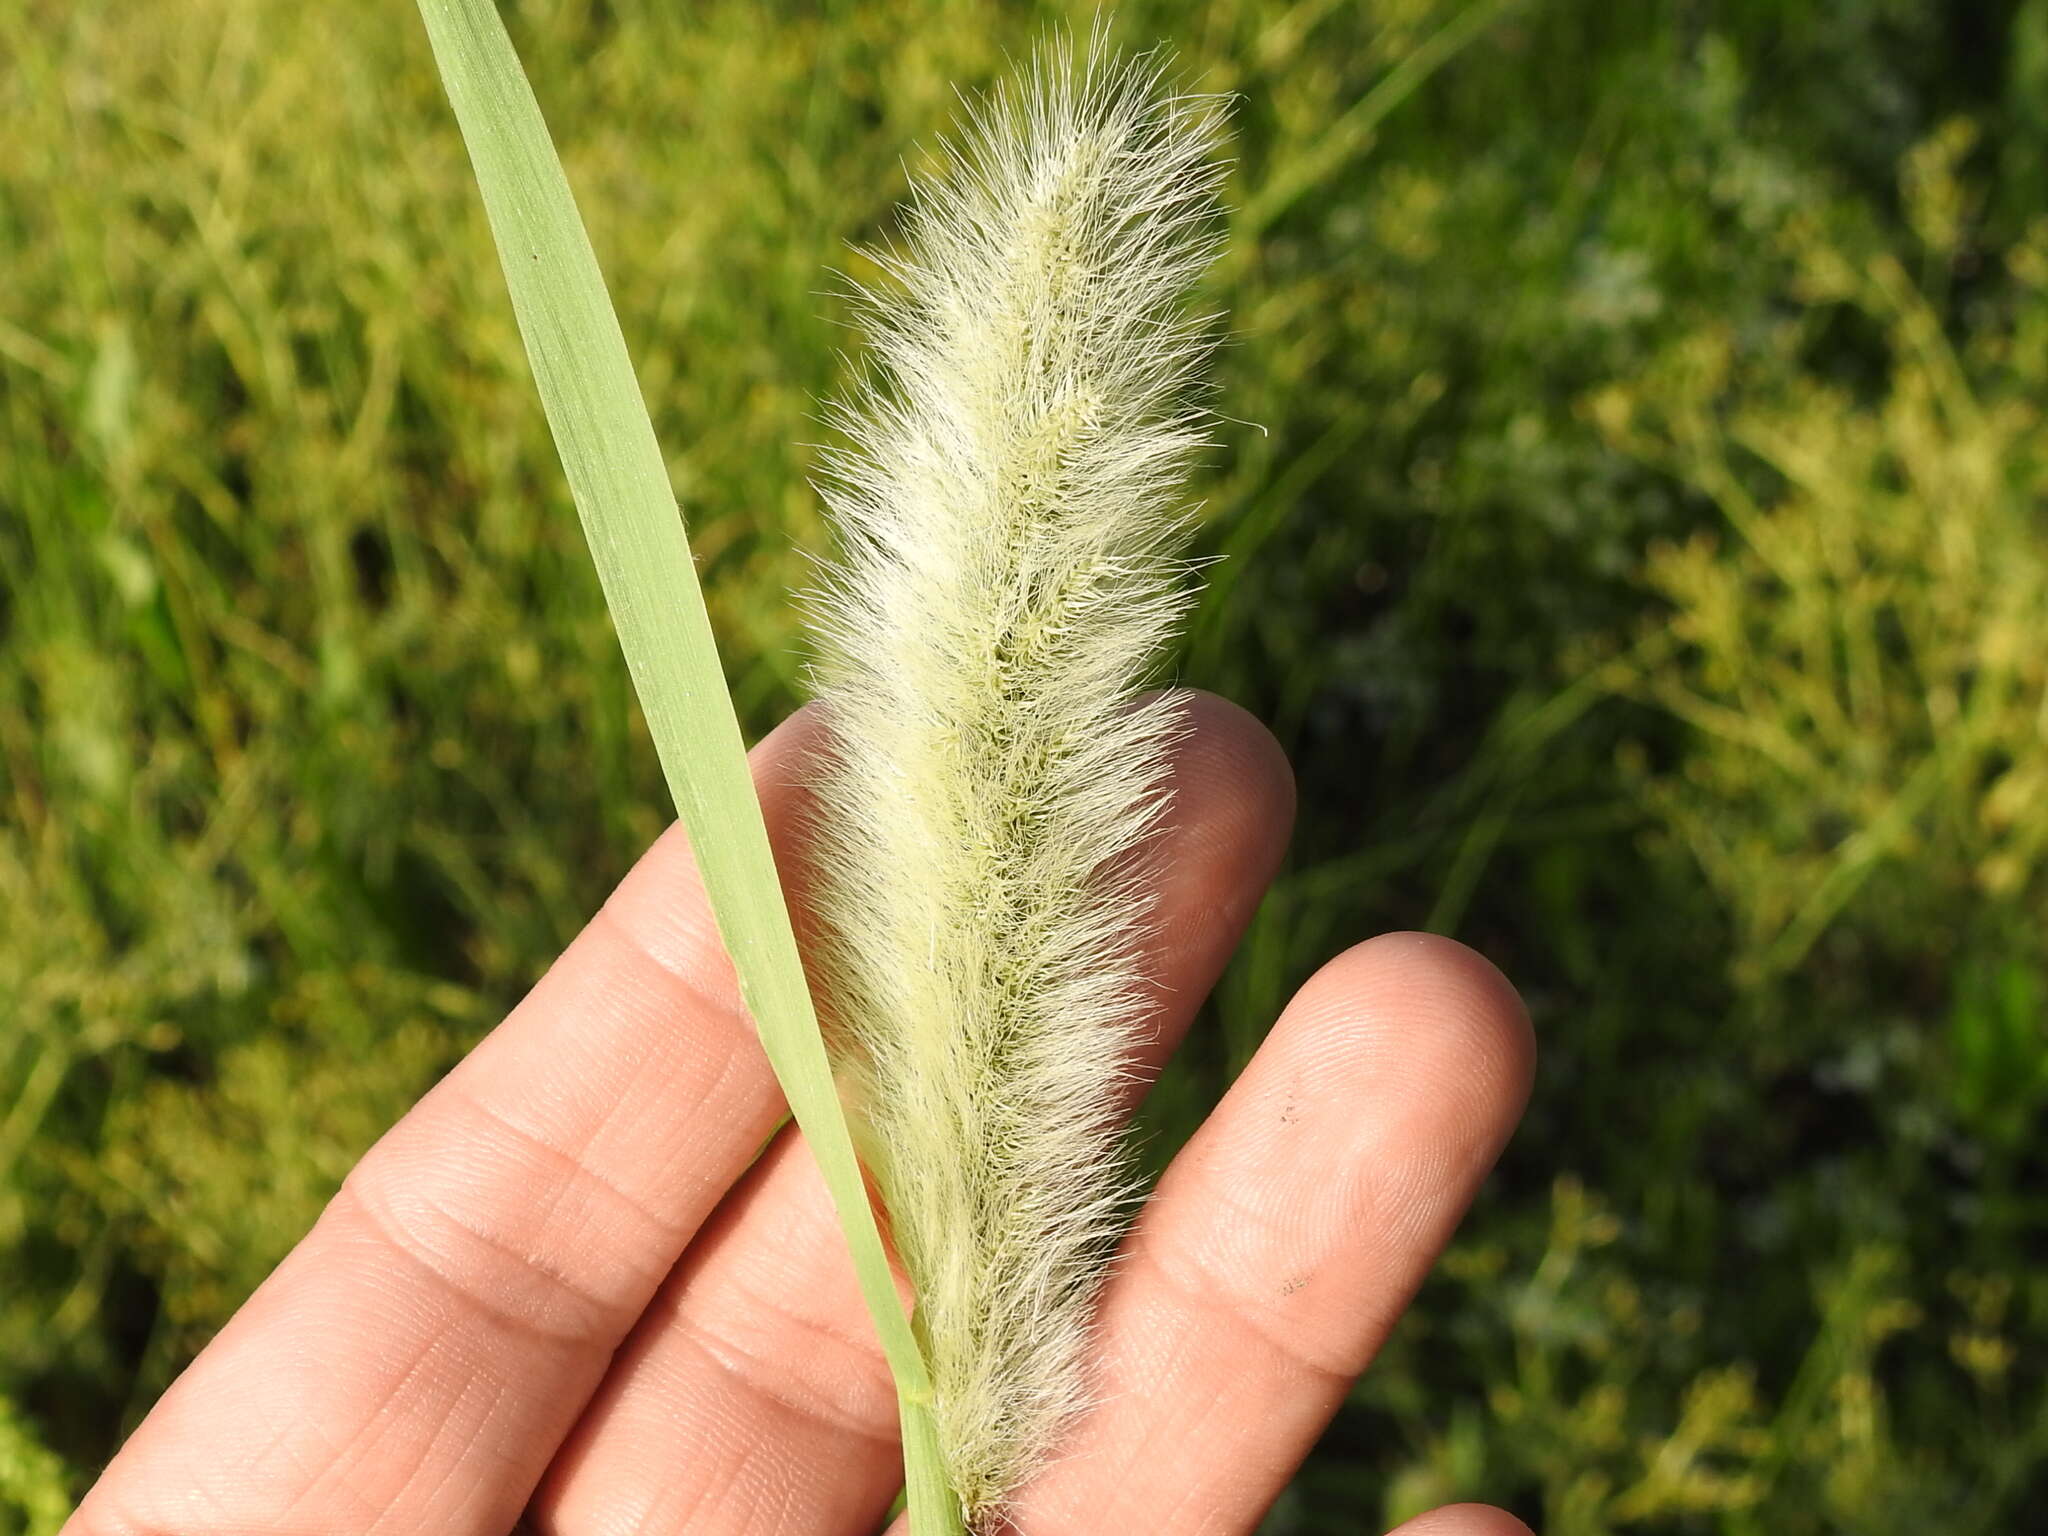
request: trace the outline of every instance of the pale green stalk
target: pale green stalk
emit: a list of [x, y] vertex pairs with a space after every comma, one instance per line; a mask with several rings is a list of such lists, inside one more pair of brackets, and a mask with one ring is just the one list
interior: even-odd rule
[[537, 385], [666, 778], [688, 832], [715, 918], [766, 1053], [831, 1192], [899, 1394], [911, 1526], [918, 1536], [943, 1536], [961, 1529], [961, 1502], [946, 1484], [937, 1453], [926, 1367], [897, 1293], [820, 1035], [679, 512], [603, 280], [539, 110], [491, 0], [419, 0], [443, 80], [470, 153]]
[[1208, 337], [1184, 301], [1216, 247], [1219, 103], [1167, 94], [1154, 61], [1115, 62], [1098, 40], [1082, 60], [1060, 45], [972, 112], [946, 177], [919, 186], [886, 290], [866, 295], [878, 373], [840, 417], [852, 442], [826, 491], [845, 550], [820, 603], [821, 675], [834, 746], [820, 781], [816, 903], [826, 927], [822, 974], [863, 1144], [914, 1290], [948, 1476], [980, 1528], [1048, 1454], [1089, 1389], [1082, 1368], [1092, 1313], [1128, 1191], [1120, 1128], [1143, 994], [1142, 939], [1153, 895], [1138, 848], [1163, 807], [1165, 760], [1180, 719], [1170, 700], [1136, 697], [1185, 608], [1183, 474], [1205, 431], [1188, 398]]

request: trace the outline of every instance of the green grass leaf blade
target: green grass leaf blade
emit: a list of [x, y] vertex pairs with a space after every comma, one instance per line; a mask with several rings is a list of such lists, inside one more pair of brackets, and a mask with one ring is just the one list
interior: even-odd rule
[[959, 1504], [940, 1473], [925, 1366], [894, 1283], [821, 1038], [681, 518], [603, 278], [538, 106], [492, 0], [418, 0], [439, 68], [472, 160], [528, 356], [643, 711], [766, 1053], [835, 1201], [902, 1405], [908, 1502], [917, 1536], [960, 1531]]

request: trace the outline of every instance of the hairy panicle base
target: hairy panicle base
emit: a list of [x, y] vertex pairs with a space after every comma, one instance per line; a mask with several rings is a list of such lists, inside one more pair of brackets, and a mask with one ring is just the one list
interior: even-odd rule
[[1126, 855], [1158, 816], [1175, 711], [1134, 696], [1186, 608], [1180, 478], [1203, 437], [1203, 418], [1187, 399], [1208, 340], [1184, 301], [1214, 249], [1219, 102], [1167, 94], [1156, 60], [1112, 61], [1099, 43], [1078, 60], [1059, 47], [971, 111], [946, 178], [917, 187], [902, 248], [881, 256], [894, 287], [861, 295], [875, 339], [876, 372], [836, 416], [854, 446], [834, 459], [826, 491], [844, 553], [816, 601], [821, 681], [836, 745], [820, 786], [822, 981], [869, 1160], [914, 1288], [948, 1469], [972, 1519], [982, 1521], [1042, 1458], [1086, 1391], [1079, 1362], [1127, 1188], [1117, 1108], [1133, 1042], [1148, 891]]

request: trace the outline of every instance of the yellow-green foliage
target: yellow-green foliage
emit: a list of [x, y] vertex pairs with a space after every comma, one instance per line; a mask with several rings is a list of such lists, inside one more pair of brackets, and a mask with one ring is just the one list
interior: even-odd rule
[[[1527, 990], [1545, 1047], [1535, 1104], [1496, 1189], [1270, 1525], [1275, 1536], [1384, 1528], [1431, 1498], [1499, 1497], [1545, 1532], [1895, 1536], [2027, 1530], [2048, 1445], [2048, 1284], [2037, 1261], [2044, 1141], [2041, 749], [2024, 712], [2046, 644], [1997, 649], [2040, 556], [2038, 447], [2022, 427], [2048, 399], [2048, 233], [2031, 233], [2048, 143], [2048, 5], [1809, 0], [1713, 8], [1407, 0], [1122, 0], [1119, 39], [1172, 44], [1192, 88], [1236, 93], [1220, 399], [1213, 463], [1197, 472], [1207, 567], [1179, 679], [1228, 692], [1277, 726], [1304, 790], [1294, 864], [1148, 1115], [1147, 1159], [1171, 1150], [1311, 966], [1369, 929], [1436, 922], [1477, 943]], [[503, 300], [473, 187], [409, 0], [0, 0], [0, 1403], [0, 1532], [44, 1531], [119, 1434], [313, 1216], [338, 1171], [520, 993], [662, 823], [665, 805]], [[799, 698], [802, 635], [790, 598], [828, 542], [809, 478], [848, 310], [820, 276], [890, 230], [905, 153], [1057, 22], [1089, 28], [1096, 4], [973, 0], [501, 0], [590, 220], [691, 527], [742, 714], [758, 731]], [[1735, 427], [1832, 456], [1800, 482], [1727, 433]], [[1937, 127], [1960, 107], [1984, 126], [1959, 158]], [[1952, 671], [1973, 654], [2007, 678], [2001, 694]], [[1913, 476], [1952, 492], [1941, 509], [1905, 504]], [[1803, 637], [1834, 624], [1834, 662]]]
[[[1957, 924], [1961, 912], [1989, 901], [2033, 906], [2048, 892], [2048, 472], [2040, 348], [2048, 297], [2048, 222], [2007, 254], [2022, 319], [1977, 327], [1959, 346], [1945, 330], [1939, 302], [1908, 267], [1945, 275], [1958, 260], [1966, 195], [1954, 171], [1975, 136], [1954, 123], [1906, 160], [1901, 189], [1919, 248], [1909, 256], [1799, 218], [1781, 234], [1804, 311], [1762, 347], [1742, 347], [1726, 326], [1702, 330], [1676, 344], [1646, 378], [1595, 396], [1590, 411], [1619, 445], [1660, 465], [1709, 497], [1726, 522], [1649, 550], [1644, 576], [1671, 612], [1618, 674], [1630, 692], [1673, 712], [1697, 734], [1680, 771], [1653, 780], [1652, 803], [1737, 916], [1749, 975], [1796, 967], [1828, 926], [1857, 902], [1896, 930]], [[1867, 325], [1879, 363], [1867, 382], [1819, 379], [1798, 365], [1813, 328], [1841, 313]]]
[[[1653, 1364], [1662, 1353], [1694, 1348], [1711, 1320], [1699, 1305], [1635, 1274], [1616, 1250], [1629, 1226], [1614, 1209], [1569, 1176], [1549, 1190], [1549, 1221], [1534, 1269], [1511, 1276], [1497, 1244], [1461, 1244], [1445, 1261], [1450, 1283], [1474, 1301], [1505, 1298], [1513, 1361], [1488, 1392], [1489, 1412], [1539, 1472], [1547, 1491], [1545, 1532], [1561, 1536], [1603, 1536], [1616, 1531], [1713, 1529], [1749, 1536], [1788, 1528], [1825, 1531], [1888, 1529], [1883, 1512], [1894, 1503], [1911, 1506], [1928, 1480], [1925, 1453], [1898, 1438], [1880, 1376], [1882, 1352], [1902, 1336], [1928, 1331], [1929, 1318], [1907, 1292], [1902, 1255], [1880, 1242], [1858, 1246], [1813, 1280], [1814, 1328], [1796, 1358], [1782, 1363], [1788, 1386], [1774, 1399], [1760, 1387], [1757, 1363], [1740, 1360], [1700, 1370], [1668, 1404]], [[1455, 1426], [1435, 1432], [1390, 1493], [1387, 1519], [1416, 1514], [1468, 1487], [1478, 1446]], [[2001, 1298], [1982, 1304], [1983, 1282], [1959, 1273], [1951, 1278], [1985, 1320], [1957, 1331], [1958, 1348], [1997, 1354]]]
[[1127, 1180], [1116, 1151], [1140, 991], [1147, 885], [1126, 859], [1158, 816], [1177, 715], [1170, 701], [1135, 699], [1188, 603], [1177, 553], [1189, 531], [1181, 483], [1204, 427], [1187, 398], [1207, 340], [1185, 301], [1215, 245], [1219, 102], [1168, 95], [1156, 61], [1121, 61], [1096, 44], [1051, 46], [972, 110], [942, 177], [918, 183], [901, 248], [881, 257], [888, 285], [864, 295], [877, 373], [841, 413], [853, 447], [832, 459], [826, 496], [844, 547], [820, 606], [821, 678], [835, 746], [820, 779], [818, 910], [829, 934], [822, 970], [841, 1037], [867, 1156], [914, 1290], [950, 1480], [977, 1525], [1024, 1479], [1084, 1395], [1080, 1356]]

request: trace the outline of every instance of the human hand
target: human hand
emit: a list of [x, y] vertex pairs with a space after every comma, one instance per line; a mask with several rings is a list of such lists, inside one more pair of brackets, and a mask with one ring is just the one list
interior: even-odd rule
[[[164, 1396], [65, 1527], [65, 1536], [275, 1536], [379, 1533], [709, 1536], [874, 1532], [901, 1484], [894, 1400], [817, 1170], [793, 1128], [744, 1014], [680, 830], [670, 830], [515, 1011], [365, 1156], [313, 1229]], [[1297, 993], [1252, 1064], [1166, 1173], [1127, 1239], [1101, 1305], [1093, 1409], [1072, 1428], [1067, 1451], [1018, 1497], [1016, 1533], [1248, 1533], [1289, 1478], [1434, 1261], [1520, 1114], [1534, 1056], [1525, 1013], [1500, 974], [1461, 945], [1397, 934], [1359, 945], [1328, 964]], [[1276, 744], [1249, 716], [1213, 697], [1189, 694], [1169, 814], [1158, 835], [1159, 907], [1148, 1037], [1133, 1096], [1184, 1034], [1275, 870], [1292, 821], [1292, 779]], [[755, 750], [755, 778], [797, 910], [802, 911], [800, 764], [821, 728], [805, 711]], [[1402, 1536], [1509, 1536], [1526, 1528], [1500, 1510], [1457, 1505], [1403, 1525]]]

